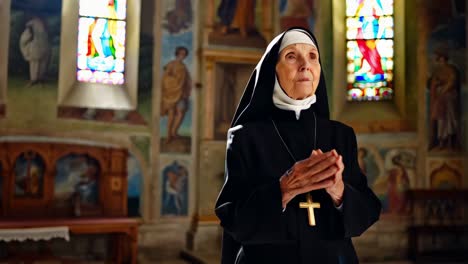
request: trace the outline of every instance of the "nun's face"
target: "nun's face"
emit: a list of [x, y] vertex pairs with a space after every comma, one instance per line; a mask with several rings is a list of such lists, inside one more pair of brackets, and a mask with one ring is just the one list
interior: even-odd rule
[[292, 44], [286, 47], [280, 52], [278, 61], [276, 67], [276, 73], [281, 86], [288, 96], [294, 99], [303, 99], [307, 97], [312, 96], [315, 92], [319, 83], [321, 67], [319, 61], [319, 56], [318, 51], [315, 46], [308, 44]]

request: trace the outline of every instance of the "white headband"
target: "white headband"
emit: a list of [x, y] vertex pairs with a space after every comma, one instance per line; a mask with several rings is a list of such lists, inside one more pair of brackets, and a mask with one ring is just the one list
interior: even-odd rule
[[311, 38], [306, 32], [306, 31], [298, 29], [294, 29], [285, 33], [280, 46], [279, 53], [286, 47], [292, 44], [300, 44], [298, 43], [304, 44], [308, 44], [314, 46], [316, 49], [317, 47], [316, 45]]

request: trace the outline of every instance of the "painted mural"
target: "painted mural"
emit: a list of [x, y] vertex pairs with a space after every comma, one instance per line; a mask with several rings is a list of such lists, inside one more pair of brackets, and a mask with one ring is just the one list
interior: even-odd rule
[[[61, 21], [61, 0], [44, 1], [26, 0], [11, 1], [10, 18], [10, 28], [8, 50], [8, 101], [13, 103], [8, 104], [8, 116], [16, 116], [17, 111], [22, 111], [30, 117], [37, 115], [42, 114], [51, 108], [50, 106], [55, 105], [57, 99], [56, 94], [58, 77]], [[0, 106], [0, 115], [5, 114], [5, 108]], [[36, 102], [33, 104], [29, 102]]]
[[260, 33], [260, 26], [262, 7], [261, 9], [262, 1], [238, 0], [212, 0], [211, 4], [213, 4], [215, 13], [214, 16], [215, 20], [213, 23], [214, 27], [208, 38], [209, 43], [215, 45], [238, 46], [243, 47], [264, 48], [266, 44], [264, 37]]
[[[193, 98], [191, 92], [193, 88], [194, 50], [194, 31], [191, 1], [171, 1], [164, 1], [165, 8], [163, 25], [165, 25], [162, 36], [161, 81], [161, 117], [160, 121], [161, 151], [168, 152], [189, 153], [191, 146], [191, 138], [193, 103]], [[184, 14], [177, 25], [168, 26], [171, 19], [173, 19], [175, 13]]]
[[408, 200], [406, 196], [406, 191], [415, 184], [416, 168], [416, 150], [409, 148], [386, 148], [371, 146], [359, 147], [358, 156], [358, 162], [361, 169], [367, 177], [368, 184], [374, 191], [382, 203], [382, 213], [394, 215], [403, 215], [409, 213]]
[[426, 170], [429, 176], [429, 184], [430, 188], [437, 189], [457, 189], [463, 186], [463, 158], [445, 158], [428, 158], [427, 163], [427, 168]]
[[[464, 74], [466, 70], [466, 49], [465, 4], [463, 0], [458, 0], [448, 1], [439, 0], [435, 1], [431, 1], [431, 5], [427, 5], [424, 18], [425, 26], [429, 31], [427, 34], [427, 45], [428, 75], [426, 87], [428, 126], [428, 150], [433, 153], [448, 152], [457, 152], [462, 150], [463, 135], [462, 130], [462, 109], [463, 95], [466, 94], [467, 87]], [[434, 16], [435, 12], [440, 15]]]
[[280, 27], [280, 30], [283, 31], [291, 27], [297, 26], [310, 29], [313, 33], [315, 28], [317, 13], [317, 7], [318, 1], [310, 0], [279, 0]]
[[171, 34], [176, 34], [183, 31], [190, 30], [193, 23], [193, 17], [192, 0], [177, 0], [170, 2], [175, 2], [172, 6], [167, 6], [167, 11], [164, 18], [163, 27]]
[[44, 159], [41, 157], [39, 153], [33, 151], [29, 151], [20, 154], [15, 161], [14, 170], [15, 188], [14, 192], [16, 197], [30, 197], [39, 198], [43, 196], [44, 192], [44, 185], [45, 163]]
[[236, 1], [228, 0], [221, 0], [217, 8], [217, 15], [221, 27], [220, 30], [222, 34], [227, 34], [236, 31], [241, 37], [246, 38], [252, 31], [256, 30], [255, 19], [255, 11], [256, 5], [255, 1], [241, 0]]
[[99, 185], [100, 165], [97, 160], [87, 155], [77, 154], [71, 153], [59, 159], [56, 164], [56, 169], [54, 195], [54, 202], [57, 207], [74, 207], [78, 204], [82, 207], [88, 207], [97, 206], [99, 201]]
[[[122, 123], [136, 125], [148, 125], [151, 119], [152, 105], [153, 52], [154, 48], [153, 17], [154, 4], [150, 1], [142, 1], [142, 5], [140, 18], [141, 30], [140, 28], [139, 49], [138, 78], [138, 104], [137, 109], [132, 111], [126, 110], [98, 109], [94, 108], [72, 107], [59, 107], [58, 114], [59, 118], [67, 118], [114, 123]], [[89, 40], [90, 52], [102, 49], [100, 42], [93, 42]], [[89, 33], [90, 40], [95, 31]], [[109, 2], [105, 0], [99, 0], [102, 2]], [[113, 51], [112, 47], [106, 49]], [[95, 13], [93, 9], [89, 10]], [[105, 8], [102, 12], [106, 12]], [[112, 36], [110, 33], [106, 35]]]
[[161, 216], [187, 216], [189, 208], [189, 164], [188, 160], [183, 158], [175, 159], [168, 157], [166, 159], [162, 159], [161, 164], [162, 171], [161, 172], [161, 212]]
[[9, 53], [9, 82], [15, 86], [24, 86], [29, 87], [39, 85], [50, 86], [46, 84], [56, 84], [58, 73], [58, 62], [60, 31], [61, 1], [57, 0], [49, 1], [18, 0], [11, 3], [11, 13]]
[[380, 175], [382, 166], [382, 162], [375, 148], [367, 147], [360, 147], [358, 150], [358, 163], [361, 170], [367, 178], [368, 185], [371, 186], [374, 184], [378, 176]]
[[[49, 131], [52, 126], [54, 133], [64, 131], [73, 133], [82, 130], [103, 129], [133, 132], [145, 130], [149, 132], [146, 126], [151, 118], [152, 106], [152, 76], [151, 72], [153, 60], [153, 11], [154, 1], [142, 0], [142, 20], [145, 19], [141, 26], [140, 54], [139, 99], [137, 111], [117, 111], [105, 109], [101, 110], [85, 108], [57, 108], [59, 57], [61, 48], [67, 48], [60, 46], [62, 1], [58, 0], [13, 0], [9, 9], [11, 16], [9, 22], [10, 31], [7, 45], [8, 49], [7, 67], [8, 71], [7, 87], [8, 101], [7, 105], [0, 104], [0, 118], [0, 129], [12, 128], [27, 131], [38, 129]], [[89, 121], [103, 121], [101, 122], [77, 122], [69, 118]], [[119, 128], [113, 124], [122, 124]], [[66, 19], [73, 19], [69, 15]], [[71, 54], [77, 51], [70, 50]], [[129, 127], [125, 124], [134, 124]]]
[[141, 202], [140, 204], [142, 192], [141, 190], [143, 182], [143, 173], [141, 169], [141, 165], [134, 155], [130, 154], [127, 160], [127, 164], [128, 192], [127, 190], [128, 196], [128, 216], [141, 216], [140, 207], [141, 209]]

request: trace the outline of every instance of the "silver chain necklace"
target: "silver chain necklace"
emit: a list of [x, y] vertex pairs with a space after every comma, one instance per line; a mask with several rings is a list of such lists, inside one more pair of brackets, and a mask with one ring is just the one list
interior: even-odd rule
[[[280, 133], [278, 129], [274, 120], [272, 118], [271, 120], [273, 125], [276, 131], [284, 146], [293, 160], [295, 161], [293, 162], [297, 162], [297, 160], [290, 150]], [[315, 112], [313, 112], [314, 118], [314, 141], [313, 150], [317, 149], [316, 148], [316, 146], [317, 132], [316, 134], [317, 126], [317, 121]]]

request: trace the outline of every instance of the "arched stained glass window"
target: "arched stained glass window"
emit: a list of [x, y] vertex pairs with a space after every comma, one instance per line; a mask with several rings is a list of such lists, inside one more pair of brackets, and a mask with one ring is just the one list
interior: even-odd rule
[[126, 28], [126, 0], [79, 0], [78, 44], [77, 67], [77, 80], [83, 82], [122, 85], [125, 80], [125, 50]]
[[386, 100], [392, 99], [394, 94], [393, 86], [394, 62], [394, 20], [393, 16], [394, 6], [394, 0], [346, 0], [346, 12], [347, 82], [347, 101], [363, 101]]

